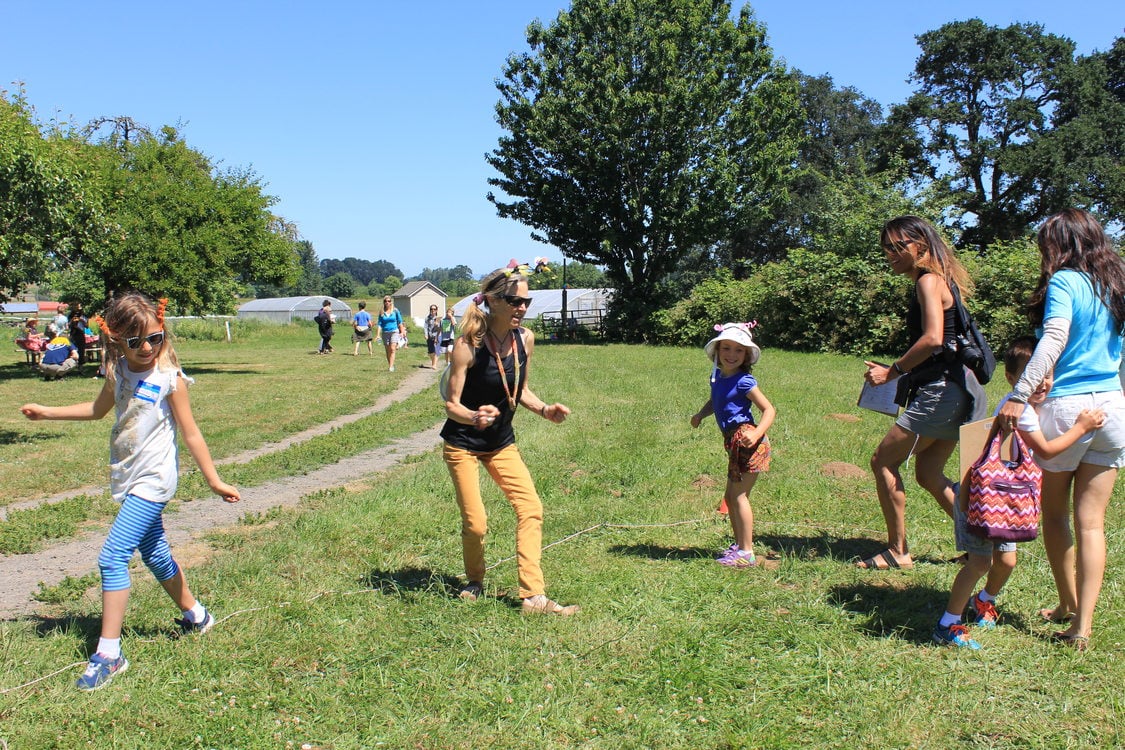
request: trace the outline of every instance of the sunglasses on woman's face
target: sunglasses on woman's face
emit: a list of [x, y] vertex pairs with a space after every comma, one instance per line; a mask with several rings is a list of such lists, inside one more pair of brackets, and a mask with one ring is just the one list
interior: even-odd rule
[[155, 349], [161, 346], [165, 338], [165, 331], [159, 331], [143, 337], [139, 336], [129, 337], [123, 341], [129, 349], [134, 350], [139, 349], [143, 342], [148, 342], [151, 347]]
[[500, 295], [500, 298], [504, 300], [508, 305], [514, 308], [522, 306], [529, 307], [532, 302], [532, 298], [513, 295]]

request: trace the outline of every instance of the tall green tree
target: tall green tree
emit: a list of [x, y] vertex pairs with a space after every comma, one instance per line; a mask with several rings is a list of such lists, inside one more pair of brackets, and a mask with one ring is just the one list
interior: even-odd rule
[[[982, 248], [995, 241], [1016, 239], [1045, 217], [1071, 204], [1097, 209], [1101, 202], [1084, 188], [1088, 181], [1120, 180], [1121, 162], [1100, 158], [1106, 139], [1070, 137], [1059, 130], [1065, 124], [1076, 134], [1090, 127], [1089, 112], [1068, 111], [1085, 96], [1101, 103], [1112, 97], [1106, 78], [1108, 65], [1075, 63], [1073, 41], [1047, 32], [1038, 24], [1019, 23], [1001, 28], [973, 19], [949, 23], [917, 37], [921, 50], [912, 78], [920, 87], [907, 103], [895, 109], [891, 119], [915, 129], [926, 171], [957, 211], [962, 244]], [[1116, 112], [1109, 122], [1099, 121], [1120, 155], [1125, 124]]]
[[35, 121], [34, 114], [22, 91], [10, 96], [0, 90], [0, 300], [8, 299], [25, 285], [45, 281], [53, 271], [73, 266], [92, 248], [105, 241], [110, 229], [101, 194], [98, 189], [91, 150], [81, 141], [67, 138], [65, 133], [52, 132], [45, 135]]
[[314, 295], [320, 293], [323, 281], [320, 271], [320, 266], [318, 258], [312, 243], [306, 240], [299, 240], [294, 246], [300, 269], [300, 276], [294, 290], [296, 295]]
[[158, 136], [140, 134], [135, 140], [107, 142], [100, 147], [105, 190], [112, 198], [109, 214], [118, 228], [103, 245], [86, 257], [87, 270], [101, 279], [106, 294], [137, 287], [157, 296], [169, 297], [177, 311], [192, 314], [227, 312], [233, 309], [236, 293], [251, 281], [288, 286], [296, 281], [299, 271], [292, 238], [279, 231], [277, 218], [268, 209], [276, 200], [262, 191], [260, 181], [248, 170], [215, 171], [207, 157], [190, 147], [173, 127], [164, 127]]
[[799, 134], [799, 106], [793, 81], [776, 62], [748, 5], [732, 20], [730, 3], [719, 0], [576, 0], [548, 26], [534, 21], [526, 32], [531, 52], [509, 56], [498, 82], [497, 120], [506, 133], [486, 159], [499, 175], [488, 182], [500, 191], [487, 194], [500, 215], [529, 225], [533, 238], [559, 248], [569, 259], [600, 265], [618, 292], [609, 323], [623, 338], [643, 337], [650, 328], [649, 316], [658, 303], [660, 282], [683, 253], [696, 246], [709, 246], [728, 236], [738, 220], [750, 213], [768, 214], [784, 201]]
[[[906, 177], [902, 162], [894, 158], [895, 149], [887, 147], [882, 105], [851, 87], [837, 87], [830, 76], [810, 76], [796, 70], [791, 73], [796, 81], [802, 111], [801, 136], [794, 175], [789, 187], [790, 201], [768, 214], [747, 217], [733, 237], [716, 248], [715, 258], [719, 265], [730, 269], [736, 278], [744, 278], [764, 263], [783, 259], [790, 249], [800, 247], [841, 253], [842, 249], [834, 240], [826, 247], [820, 243], [832, 229], [824, 224], [825, 213], [844, 202], [866, 203], [873, 183], [884, 185], [891, 195], [904, 192], [896, 185]], [[689, 279], [699, 264], [694, 263], [683, 272]], [[873, 240], [871, 234], [863, 246], [869, 248]]]

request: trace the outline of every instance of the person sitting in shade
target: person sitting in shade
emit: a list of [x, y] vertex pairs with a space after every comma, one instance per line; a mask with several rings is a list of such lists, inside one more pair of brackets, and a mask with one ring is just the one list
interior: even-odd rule
[[58, 333], [46, 346], [39, 365], [40, 370], [45, 380], [59, 380], [79, 364], [78, 357], [78, 351], [64, 333]]

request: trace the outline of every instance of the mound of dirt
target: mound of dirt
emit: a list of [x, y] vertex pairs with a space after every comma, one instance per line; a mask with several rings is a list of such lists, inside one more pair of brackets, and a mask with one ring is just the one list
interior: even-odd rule
[[854, 479], [867, 478], [870, 474], [854, 464], [843, 462], [830, 462], [820, 466], [820, 471], [823, 475], [834, 478], [852, 478]]

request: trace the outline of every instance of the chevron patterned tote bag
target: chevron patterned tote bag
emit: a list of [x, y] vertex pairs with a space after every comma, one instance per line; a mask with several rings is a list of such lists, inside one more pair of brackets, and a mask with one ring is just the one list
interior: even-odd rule
[[1000, 456], [1002, 439], [997, 420], [993, 426], [983, 452], [969, 471], [969, 497], [967, 517], [967, 526], [970, 533], [994, 541], [1020, 542], [1034, 540], [1038, 535], [1042, 472], [1032, 459], [1031, 454], [1016, 432], [1012, 437], [1010, 460], [1005, 460]]

